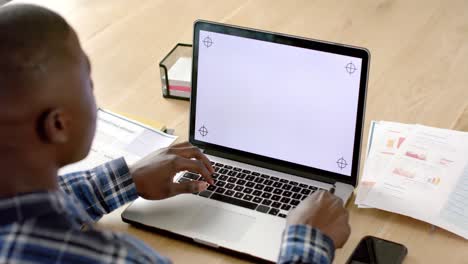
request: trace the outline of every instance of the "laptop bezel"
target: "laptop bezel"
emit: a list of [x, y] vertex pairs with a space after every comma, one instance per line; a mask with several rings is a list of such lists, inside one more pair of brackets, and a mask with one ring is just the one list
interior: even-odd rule
[[[194, 23], [193, 46], [192, 75], [192, 82], [190, 113], [189, 140], [190, 143], [204, 150], [208, 153], [237, 161], [262, 167], [315, 180], [333, 182], [337, 181], [356, 186], [359, 170], [362, 138], [368, 78], [370, 54], [368, 49], [335, 43], [316, 40], [248, 28], [212, 22], [208, 21], [199, 20]], [[201, 30], [260, 40], [281, 44], [350, 56], [356, 57], [362, 59], [361, 79], [360, 84], [355, 134], [352, 167], [350, 176], [345, 175], [289, 162], [268, 157], [201, 141], [195, 139], [195, 127], [197, 84], [199, 34]]]

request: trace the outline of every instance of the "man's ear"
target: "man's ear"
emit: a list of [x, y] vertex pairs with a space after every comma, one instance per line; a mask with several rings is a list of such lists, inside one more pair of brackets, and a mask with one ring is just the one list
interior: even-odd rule
[[63, 110], [59, 109], [54, 109], [44, 114], [41, 124], [42, 129], [42, 135], [44, 140], [49, 143], [58, 144], [66, 143], [69, 139], [70, 133], [69, 121], [69, 117]]

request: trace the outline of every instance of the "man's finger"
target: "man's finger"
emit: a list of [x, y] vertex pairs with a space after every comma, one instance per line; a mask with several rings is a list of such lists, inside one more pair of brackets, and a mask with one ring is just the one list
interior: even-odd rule
[[214, 184], [214, 182], [211, 176], [212, 173], [208, 170], [202, 162], [198, 160], [189, 159], [182, 157], [179, 156], [175, 162], [176, 162], [176, 167], [177, 171], [183, 171], [185, 170], [196, 173], [201, 174], [203, 178], [205, 178], [210, 184]]
[[182, 148], [189, 147], [193, 147], [193, 145], [186, 141], [184, 142], [175, 144], [170, 147], [171, 148]]
[[209, 186], [206, 182], [196, 181], [187, 181], [189, 182], [177, 183], [172, 183], [171, 190], [171, 194], [172, 196], [184, 193], [195, 193], [203, 191]]

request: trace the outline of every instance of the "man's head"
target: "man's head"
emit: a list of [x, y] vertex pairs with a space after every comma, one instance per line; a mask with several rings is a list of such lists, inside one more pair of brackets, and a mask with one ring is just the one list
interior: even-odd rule
[[[66, 21], [57, 14], [44, 8], [32, 5], [8, 5], [0, 8], [0, 163], [4, 166], [6, 161], [13, 166], [23, 163], [34, 163], [34, 156], [44, 165], [59, 167], [84, 158], [88, 152], [94, 134], [96, 117], [96, 107], [92, 91], [93, 87], [90, 75], [90, 62], [82, 50], [76, 34]], [[41, 167], [37, 164], [30, 167]]]

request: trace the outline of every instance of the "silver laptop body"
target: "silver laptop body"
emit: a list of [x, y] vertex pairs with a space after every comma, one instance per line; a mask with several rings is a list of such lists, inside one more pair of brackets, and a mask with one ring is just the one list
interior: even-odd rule
[[[232, 252], [268, 261], [275, 262], [279, 256], [281, 240], [288, 212], [316, 190], [335, 188], [335, 193], [346, 203], [352, 194], [357, 181], [369, 61], [369, 53], [365, 49], [198, 20], [194, 27], [192, 86], [189, 141], [203, 150], [216, 168], [215, 185], [200, 194], [186, 194], [159, 201], [150, 201], [139, 198], [124, 211], [121, 218], [126, 222], [167, 234], [173, 234], [222, 251]], [[198, 179], [198, 175], [182, 171], [175, 177], [175, 181], [185, 181]]]

